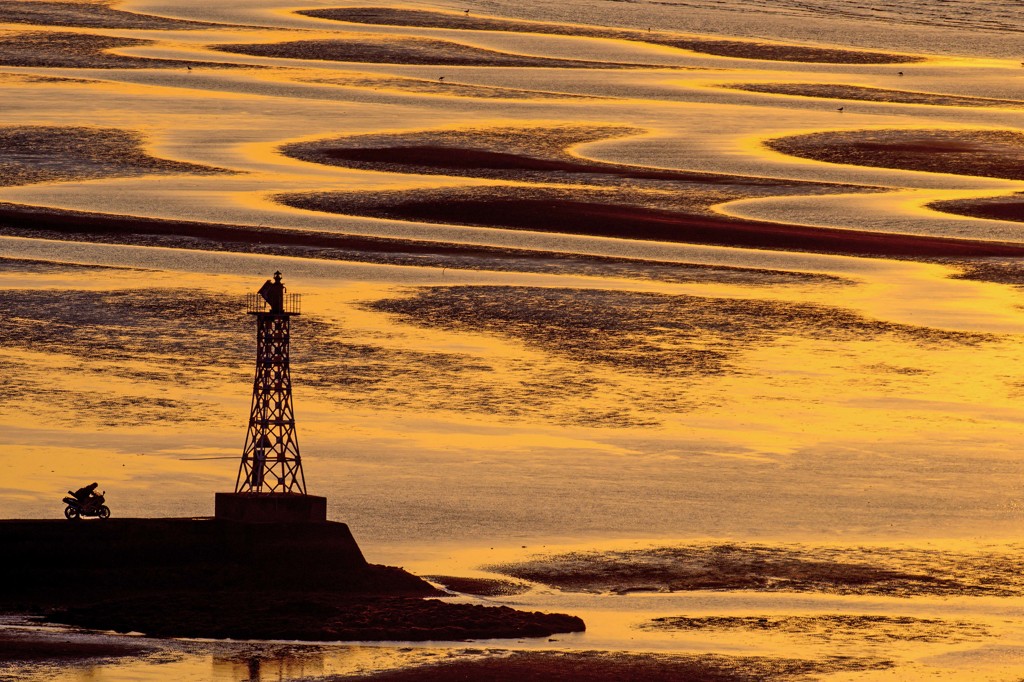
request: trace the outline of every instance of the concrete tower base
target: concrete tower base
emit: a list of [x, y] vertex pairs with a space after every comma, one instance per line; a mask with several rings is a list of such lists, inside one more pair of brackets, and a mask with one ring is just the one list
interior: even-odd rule
[[248, 523], [322, 523], [327, 521], [326, 512], [326, 498], [319, 496], [283, 493], [215, 493], [215, 519]]

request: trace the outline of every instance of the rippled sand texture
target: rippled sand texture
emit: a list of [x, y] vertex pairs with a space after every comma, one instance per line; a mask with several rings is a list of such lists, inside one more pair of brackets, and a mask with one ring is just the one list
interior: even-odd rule
[[464, 601], [580, 615], [589, 631], [543, 642], [344, 648], [215, 643], [124, 644], [96, 634], [69, 643], [70, 665], [15, 623], [1, 626], [17, 651], [0, 660], [0, 674], [73, 676], [93, 663], [113, 676], [236, 679], [262, 669], [284, 679], [375, 672], [393, 680], [576, 674], [598, 679], [974, 679], [1024, 678], [1019, 579], [1024, 381], [1019, 372], [1024, 325], [1021, 10], [1009, 3], [907, 1], [898, 10], [846, 0], [739, 2], [509, 2], [385, 5], [226, 0], [0, 1], [0, 365], [7, 387], [0, 405], [0, 517], [58, 517], [62, 492], [97, 479], [117, 516], [205, 515], [234, 480], [251, 388], [252, 333], [243, 298], [278, 268], [304, 303], [293, 337], [295, 401], [311, 492], [329, 496], [331, 518], [348, 521], [370, 559], [431, 575]]

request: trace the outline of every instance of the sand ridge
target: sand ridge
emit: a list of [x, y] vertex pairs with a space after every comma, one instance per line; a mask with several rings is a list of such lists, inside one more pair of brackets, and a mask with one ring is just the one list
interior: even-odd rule
[[515, 248], [506, 248], [292, 229], [280, 230], [249, 226], [166, 220], [43, 208], [0, 203], [0, 234], [54, 240], [169, 247], [179, 249], [206, 250], [373, 263], [512, 272], [558, 273], [599, 277], [626, 277], [665, 282], [719, 282], [758, 286], [768, 286], [814, 282], [824, 285], [849, 285], [849, 280], [836, 276], [772, 269], [657, 261]]
[[10, 126], [0, 128], [0, 187], [45, 182], [74, 181], [98, 178], [126, 177], [156, 174], [182, 174], [205, 175], [231, 174], [235, 172], [227, 169], [153, 157], [143, 150], [145, 138], [138, 132], [114, 128], [59, 126]]
[[1013, 130], [882, 129], [877, 130], [827, 131], [772, 139], [765, 142], [766, 147], [782, 153], [824, 162], [918, 171], [1020, 180], [1024, 179], [1024, 169], [1019, 162], [1024, 149], [1024, 133]]
[[521, 21], [424, 10], [370, 7], [348, 7], [307, 10], [297, 12], [306, 16], [344, 22], [380, 25], [547, 34], [635, 41], [725, 57], [815, 63], [878, 64], [915, 62], [922, 58], [916, 56], [754, 41], [726, 40], [659, 32]]
[[[149, 46], [156, 44], [153, 40], [64, 31], [0, 30], [0, 65], [22, 67], [114, 69], [185, 68], [186, 62], [176, 60], [126, 56], [114, 54], [108, 51], [115, 48]], [[187, 61], [188, 65], [221, 68], [261, 68], [256, 66], [200, 61]]]
[[652, 68], [675, 69], [686, 68], [669, 65], [628, 63], [535, 57], [480, 48], [448, 40], [402, 36], [383, 36], [369, 34], [364, 36], [352, 35], [330, 39], [316, 39], [267, 43], [210, 45], [211, 49], [232, 53], [264, 57], [345, 62], [420, 65], [487, 67], [610, 69], [648, 69]]
[[[859, 230], [813, 227], [734, 218], [708, 211], [711, 205], [728, 200], [729, 195], [701, 190], [688, 197], [685, 193], [644, 195], [620, 190], [493, 187], [479, 188], [452, 188], [404, 191], [291, 193], [276, 195], [276, 200], [291, 207], [348, 215], [430, 223], [463, 225], [709, 245], [864, 256], [913, 258], [1014, 256], [1024, 254], [1024, 246], [1011, 243], [897, 234]], [[689, 206], [678, 205], [690, 198]], [[657, 205], [672, 202], [668, 208]]]
[[0, 0], [0, 23], [25, 24], [44, 26], [154, 30], [173, 30], [219, 28], [226, 26], [211, 23], [169, 18], [126, 11], [113, 8], [114, 3], [101, 0], [54, 1], [48, 0]]
[[1020, 560], [1020, 547], [1002, 548], [997, 551], [969, 553], [893, 547], [826, 547], [725, 543], [661, 547], [645, 550], [570, 553], [537, 558], [520, 563], [489, 567], [500, 574], [543, 583], [566, 591], [615, 592], [639, 588], [672, 591], [713, 590], [737, 590], [807, 592], [846, 595], [880, 595], [904, 597], [968, 595], [973, 596], [1019, 596], [1024, 593], [1024, 582], [1016, 571]]
[[1004, 99], [964, 96], [842, 84], [822, 83], [735, 83], [720, 86], [724, 88], [750, 92], [825, 99], [956, 107], [983, 108], [1024, 108], [1024, 100]]

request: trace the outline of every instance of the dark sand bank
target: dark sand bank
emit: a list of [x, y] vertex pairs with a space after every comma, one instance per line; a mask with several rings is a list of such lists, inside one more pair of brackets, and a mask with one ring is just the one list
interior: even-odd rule
[[[236, 381], [243, 386], [247, 330], [242, 322], [239, 302], [229, 297], [196, 290], [147, 289], [95, 291], [67, 289], [5, 289], [0, 292], [0, 306], [8, 313], [7, 324], [0, 326], [0, 346], [30, 352], [48, 352], [71, 361], [60, 373], [80, 379], [69, 383], [53, 381], [53, 368], [38, 370], [29, 365], [16, 372], [14, 361], [0, 359], [0, 370], [10, 375], [6, 385], [11, 399], [0, 404], [0, 415], [24, 415], [41, 423], [68, 428], [88, 428], [101, 431], [166, 424], [205, 423], [229, 418], [220, 408], [201, 399], [181, 400], [151, 390], [158, 386], [198, 386]], [[125, 379], [132, 383], [120, 390], [110, 389], [108, 379]], [[188, 310], [190, 316], [184, 320], [167, 314], [166, 310]], [[202, 336], [195, 336], [195, 321], [202, 321], [208, 331]], [[210, 344], [216, 342], [219, 353], [209, 354]], [[62, 409], [67, 405], [79, 406], [76, 410]]]
[[[835, 253], [849, 255], [917, 258], [1006, 256], [1024, 253], [1024, 247], [1013, 244], [792, 225], [735, 218], [713, 212], [712, 206], [732, 200], [770, 194], [879, 191], [875, 188], [650, 168], [588, 160], [570, 153], [573, 145], [639, 134], [641, 130], [624, 126], [560, 126], [535, 128], [497, 128], [462, 131], [422, 131], [395, 134], [354, 136], [285, 145], [281, 152], [309, 162], [385, 172], [468, 177], [551, 184], [572, 183], [614, 187], [610, 189], [560, 189], [548, 187], [465, 187], [407, 191], [295, 193], [277, 195], [277, 201], [300, 209], [397, 220], [726, 246]], [[772, 141], [780, 144], [810, 136]]]
[[658, 376], [712, 375], [730, 372], [736, 355], [751, 347], [768, 344], [781, 338], [796, 337], [834, 340], [875, 340], [884, 335], [908, 343], [948, 346], [977, 344], [996, 339], [988, 335], [953, 332], [872, 320], [843, 309], [807, 304], [746, 299], [713, 299], [695, 296], [613, 291], [522, 287], [460, 286], [419, 288], [413, 296], [368, 303], [370, 309], [394, 314], [403, 322], [456, 331], [485, 332], [518, 339], [533, 347], [577, 361]]
[[660, 31], [655, 32], [626, 29], [512, 20], [424, 10], [371, 7], [339, 8], [302, 10], [297, 13], [313, 17], [360, 24], [545, 34], [626, 40], [671, 47], [717, 56], [764, 60], [827, 63], [868, 64], [902, 63], [920, 61], [920, 57], [882, 53], [763, 42], [702, 38]]
[[226, 63], [171, 60], [117, 55], [108, 51], [116, 48], [154, 45], [156, 41], [80, 33], [56, 31], [18, 31], [0, 30], [0, 65], [22, 67], [120, 69], [161, 68], [184, 68], [186, 63], [195, 66], [222, 68], [259, 68], [254, 66]]
[[[8, 401], [0, 402], [0, 415], [29, 415], [38, 422], [99, 431], [160, 423], [232, 422], [219, 407], [200, 398], [204, 388], [235, 383], [242, 392], [251, 381], [251, 327], [247, 327], [240, 296], [194, 289], [115, 289], [98, 296], [95, 291], [68, 289], [11, 289], [0, 294], [0, 306], [9, 313], [0, 330], [0, 345], [12, 351], [47, 352], [66, 359], [62, 374], [70, 378], [70, 384], [53, 385], [53, 367], [0, 362], [0, 371], [6, 372]], [[685, 393], [654, 391], [630, 394], [611, 407], [582, 401], [566, 406], [566, 390], [585, 397], [619, 390], [602, 369], [562, 358], [516, 360], [504, 363], [499, 374], [493, 365], [474, 354], [448, 350], [408, 350], [352, 338], [344, 323], [306, 314], [294, 330], [294, 359], [300, 368], [298, 378], [340, 409], [356, 405], [377, 409], [439, 410], [484, 416], [489, 420], [570, 425], [643, 427], [659, 423], [653, 415], [660, 411], [678, 412], [689, 404]], [[152, 391], [169, 385], [195, 388], [197, 398], [175, 401]], [[106, 381], [112, 378], [128, 379], [135, 388], [109, 389]], [[511, 307], [522, 302], [513, 289], [500, 303]], [[188, 310], [188, 317], [168, 316], [166, 310]], [[82, 406], [78, 411], [62, 409], [69, 404]], [[498, 377], [517, 376], [511, 385]], [[193, 333], [197, 326], [205, 330], [201, 337]], [[405, 387], [401, 394], [394, 391], [396, 383]], [[208, 348], [219, 349], [212, 357]]]
[[[709, 655], [674, 655], [643, 653], [544, 651], [493, 651], [481, 652], [485, 656], [402, 670], [379, 673], [359, 678], [374, 682], [449, 682], [453, 680], [487, 680], [491, 682], [618, 682], [626, 680], [642, 680], [649, 682], [750, 682], [765, 680], [807, 679], [811, 676], [886, 668], [892, 664], [882, 659], [857, 659], [841, 656], [817, 660], [804, 660], [781, 658]], [[336, 677], [331, 680], [351, 679]]]
[[757, 286], [801, 283], [842, 284], [847, 281], [834, 276], [763, 269], [662, 262], [633, 259], [400, 239], [287, 229], [275, 230], [244, 226], [166, 220], [41, 208], [0, 203], [0, 234], [51, 239], [67, 239], [105, 243], [163, 246], [176, 248], [268, 254], [363, 262], [484, 270], [573, 274], [601, 277], [619, 277], [674, 282], [717, 281]]
[[1007, 284], [1017, 286], [1024, 286], [1024, 262], [1016, 258], [992, 259], [977, 261], [972, 260], [962, 261], [958, 260], [944, 261], [960, 270], [958, 274], [954, 274], [950, 278]]
[[92, 79], [40, 75], [25, 73], [7, 72], [0, 72], [0, 83], [21, 83], [42, 84], [49, 83], [72, 84], [94, 84], [102, 82]]
[[451, 66], [539, 68], [581, 68], [585, 69], [682, 68], [666, 65], [623, 63], [535, 57], [479, 48], [447, 40], [396, 36], [381, 36], [376, 34], [332, 39], [295, 41], [272, 43], [211, 45], [212, 50], [264, 57], [345, 62]]
[[0, 0], [0, 22], [35, 25], [86, 28], [106, 28], [152, 30], [169, 30], [200, 29], [218, 27], [222, 25], [135, 13], [112, 8], [113, 2], [94, 2], [90, 1], [60, 2], [44, 0]]
[[450, 78], [443, 81], [432, 79], [390, 76], [377, 76], [369, 74], [353, 73], [330, 76], [297, 77], [296, 80], [309, 83], [375, 90], [385, 90], [452, 97], [460, 97], [484, 99], [544, 100], [553, 99], [584, 99], [593, 100], [609, 98], [558, 92], [459, 83]]
[[473, 578], [453, 576], [424, 576], [429, 580], [442, 585], [450, 591], [477, 596], [506, 596], [522, 594], [531, 589], [530, 585], [522, 582], [487, 578]]
[[57, 636], [40, 637], [36, 632], [21, 630], [3, 629], [0, 633], [0, 663], [32, 663], [55, 662], [66, 663], [91, 659], [109, 659], [128, 656], [137, 656], [152, 652], [157, 648], [154, 644], [136, 639], [113, 640], [107, 637], [94, 639], [79, 635], [74, 638]]
[[120, 266], [67, 263], [37, 259], [23, 258], [11, 258], [0, 256], [0, 273], [11, 272], [38, 274], [56, 274], [98, 271], [141, 271], [142, 269]]
[[151, 595], [125, 599], [107, 600], [55, 612], [49, 619], [55, 622], [102, 630], [143, 632], [152, 637], [200, 637], [218, 639], [292, 639], [306, 641], [453, 641], [488, 638], [548, 637], [553, 634], [584, 631], [582, 619], [569, 615], [519, 611], [508, 607], [449, 603], [433, 599], [417, 599], [405, 597], [353, 596], [311, 592], [274, 594], [275, 588], [255, 601], [247, 590], [191, 593], [153, 599]]
[[832, 163], [962, 175], [1002, 178], [1016, 180], [1024, 179], [1024, 166], [1020, 162], [1024, 149], [1024, 134], [1010, 130], [890, 130], [835, 131], [815, 133], [774, 139], [764, 142], [770, 149], [794, 156]]
[[8, 186], [57, 181], [75, 181], [100, 178], [125, 177], [158, 174], [189, 174], [204, 175], [234, 173], [225, 169], [152, 157], [143, 151], [144, 139], [140, 133], [115, 128], [39, 126], [20, 126], [16, 127], [0, 127], [0, 186]]
[[715, 590], [751, 590], [767, 592], [809, 592], [856, 595], [917, 596], [1024, 596], [1024, 579], [1019, 572], [1020, 550], [970, 554], [945, 551], [876, 547], [827, 548], [790, 545], [773, 546], [728, 544], [724, 545], [697, 545], [614, 552], [582, 552], [542, 557], [521, 563], [492, 567], [498, 573], [543, 583], [567, 591], [626, 593], [637, 589], [671, 591]]
[[699, 617], [677, 616], [657, 618], [641, 625], [641, 629], [682, 632], [742, 631], [756, 633], [772, 633], [829, 642], [851, 638], [876, 644], [883, 644], [902, 641], [923, 642], [976, 641], [990, 636], [989, 628], [983, 624], [958, 620], [928, 619], [905, 616], [826, 614], [810, 616], [713, 616]]
[[[230, 424], [229, 416], [199, 397], [186, 401], [168, 399], [151, 389], [171, 385], [196, 388], [198, 397], [205, 387], [234, 383], [242, 392], [250, 381], [251, 327], [246, 326], [240, 296], [194, 289], [115, 289], [98, 296], [95, 291], [67, 289], [9, 289], [0, 294], [0, 304], [9, 314], [0, 330], [0, 345], [12, 351], [48, 352], [67, 359], [62, 373], [71, 378], [70, 385], [53, 385], [53, 366], [38, 367], [0, 360], [0, 370], [8, 374], [7, 401], [0, 403], [0, 415], [27, 415], [41, 423], [105, 430], [165, 422], [171, 424], [217, 420]], [[342, 323], [306, 314], [294, 331], [294, 359], [301, 368], [298, 378], [341, 409], [355, 405], [378, 409], [429, 409], [485, 416], [487, 420], [607, 427], [642, 427], [657, 424], [656, 412], [677, 412], [688, 405], [689, 397], [678, 392], [653, 391], [627, 395], [612, 407], [582, 401], [566, 406], [566, 390], [585, 397], [619, 390], [613, 379], [594, 365], [561, 358], [513, 360], [497, 368], [474, 354], [448, 350], [414, 351], [353, 339]], [[109, 390], [106, 380], [123, 377], [140, 389]], [[499, 301], [508, 307], [524, 303], [515, 289]], [[188, 317], [168, 316], [166, 310], [188, 310]], [[62, 409], [69, 404], [81, 405], [80, 411]], [[511, 385], [498, 377], [516, 376]], [[197, 326], [205, 330], [201, 337], [192, 333]], [[396, 383], [405, 387], [401, 394], [394, 391]], [[219, 349], [213, 357], [207, 352], [211, 346]]]
[[[105, 521], [0, 521], [0, 542], [11, 551], [0, 567], [0, 610], [46, 614], [50, 621], [119, 632], [142, 632], [155, 636], [321, 640], [416, 640], [546, 636], [585, 629], [581, 619], [561, 614], [526, 613], [509, 608], [454, 604], [424, 598], [442, 594], [426, 582], [398, 568], [367, 564], [346, 525], [334, 522], [245, 524], [209, 519], [112, 519]], [[87, 563], [68, 561], [66, 557], [89, 556]], [[259, 590], [260, 599], [252, 599], [253, 589]], [[257, 560], [259, 572], [251, 570]]]
[[586, 143], [641, 135], [645, 130], [624, 126], [594, 126], [565, 125], [557, 126], [414, 131], [405, 133], [358, 135], [284, 145], [281, 150], [285, 155], [314, 163], [388, 172], [482, 178], [551, 183], [580, 183], [621, 185], [623, 181], [654, 181], [672, 184], [675, 190], [680, 183], [706, 185], [732, 185], [743, 187], [800, 188], [802, 192], [872, 190], [866, 187], [645, 167], [586, 159], [571, 152], [571, 148]]
[[[867, 256], [907, 258], [1024, 256], [1024, 245], [794, 225], [741, 219], [704, 211], [685, 212], [622, 203], [623, 196], [612, 192], [523, 187], [489, 187], [379, 192], [331, 192], [276, 195], [277, 200], [292, 207], [347, 215], [444, 224], [473, 226], [747, 248]], [[699, 192], [698, 205], [709, 199], [706, 192]], [[684, 196], [662, 196], [657, 199], [679, 201]]]
[[1024, 108], [1024, 101], [1016, 100], [961, 96], [838, 84], [804, 83], [738, 83], [721, 86], [726, 88], [751, 92], [786, 95], [802, 97], [905, 104], [978, 108]]
[[1019, 222], [1024, 222], [1024, 193], [1018, 193], [1007, 196], [987, 198], [941, 201], [928, 204], [928, 208], [947, 213], [985, 219]]

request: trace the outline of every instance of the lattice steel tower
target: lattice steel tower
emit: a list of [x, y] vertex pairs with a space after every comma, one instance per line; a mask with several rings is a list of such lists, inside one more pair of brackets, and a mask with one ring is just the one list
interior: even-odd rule
[[248, 431], [235, 488], [236, 493], [287, 493], [307, 495], [295, 425], [291, 386], [289, 352], [290, 318], [300, 314], [300, 295], [287, 294], [279, 272], [275, 272], [273, 281], [267, 280], [257, 294], [249, 294], [247, 302], [248, 314], [255, 316], [257, 321], [256, 366]]

